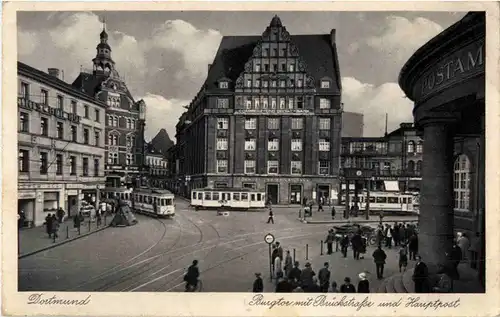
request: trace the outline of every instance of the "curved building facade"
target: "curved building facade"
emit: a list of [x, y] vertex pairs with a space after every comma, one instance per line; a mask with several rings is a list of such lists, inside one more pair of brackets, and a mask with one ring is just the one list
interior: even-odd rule
[[481, 12], [471, 12], [417, 50], [404, 66], [399, 77], [399, 84], [405, 93], [414, 103], [413, 113], [415, 124], [422, 133], [424, 140], [420, 210], [420, 220], [419, 251], [423, 257], [424, 261], [432, 265], [443, 263], [446, 259], [446, 253], [452, 248], [454, 236], [459, 232], [465, 232], [472, 243], [468, 253], [471, 266], [479, 271], [479, 276], [484, 286], [485, 230], [485, 98], [485, 14]]

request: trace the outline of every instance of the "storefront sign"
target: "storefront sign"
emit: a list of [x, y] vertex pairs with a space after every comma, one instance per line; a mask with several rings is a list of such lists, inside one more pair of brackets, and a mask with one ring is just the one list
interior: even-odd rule
[[18, 199], [35, 199], [36, 197], [36, 196], [35, 192], [18, 192]]
[[420, 80], [420, 84], [416, 86], [416, 94], [417, 100], [440, 90], [445, 87], [463, 80], [484, 71], [485, 52], [484, 47], [484, 41], [478, 41], [480, 42], [475, 42], [454, 53], [450, 56], [444, 59], [425, 73]]
[[34, 184], [20, 183], [18, 186], [19, 189], [60, 189], [64, 186], [61, 184], [54, 184], [50, 183], [44, 184]]
[[246, 109], [244, 110], [237, 110], [233, 113], [236, 115], [242, 115], [246, 114], [259, 115], [298, 115], [311, 114], [311, 110], [299, 109]]
[[22, 108], [28, 109], [37, 111], [43, 114], [52, 115], [58, 118], [68, 120], [72, 122], [79, 123], [81, 117], [75, 114], [66, 112], [60, 109], [51, 107], [48, 105], [46, 105], [29, 100], [23, 97], [18, 97], [18, 105]]

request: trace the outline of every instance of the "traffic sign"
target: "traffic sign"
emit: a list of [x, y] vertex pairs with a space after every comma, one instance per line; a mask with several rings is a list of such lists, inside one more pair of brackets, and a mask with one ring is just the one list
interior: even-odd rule
[[271, 244], [275, 241], [275, 237], [272, 234], [268, 233], [265, 237], [264, 239], [266, 243], [270, 245]]

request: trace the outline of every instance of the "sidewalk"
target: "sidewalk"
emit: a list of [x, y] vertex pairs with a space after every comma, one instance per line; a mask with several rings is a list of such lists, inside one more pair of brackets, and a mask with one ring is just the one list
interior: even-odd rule
[[[370, 215], [368, 221], [363, 213], [356, 217], [351, 216], [347, 219], [343, 218], [343, 211], [336, 208], [337, 210], [335, 219], [332, 219], [331, 212], [326, 210], [323, 212], [318, 212], [314, 209], [313, 212], [312, 217], [306, 217], [305, 220], [300, 220], [306, 223], [310, 224], [341, 223], [379, 223], [380, 219], [378, 215]], [[414, 214], [408, 214], [404, 215], [388, 215], [384, 216], [383, 221], [384, 223], [405, 222], [414, 222], [418, 221], [418, 215]], [[300, 216], [303, 217], [303, 214]]]
[[107, 217], [103, 217], [101, 225], [98, 227], [96, 222], [89, 222], [89, 218], [85, 218], [84, 222], [82, 222], [79, 235], [78, 230], [74, 228], [72, 219], [66, 219], [60, 226], [58, 233], [59, 237], [55, 241], [51, 238], [48, 237], [45, 226], [23, 229], [19, 230], [18, 239], [19, 248], [18, 249], [18, 258], [23, 258], [43, 251], [69, 242], [89, 235], [96, 232], [106, 229], [111, 221], [113, 217], [108, 215]]

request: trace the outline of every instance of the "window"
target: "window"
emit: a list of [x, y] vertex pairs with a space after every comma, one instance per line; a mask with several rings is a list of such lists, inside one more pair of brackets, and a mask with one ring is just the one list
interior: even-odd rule
[[291, 144], [291, 150], [294, 151], [302, 151], [302, 140], [300, 139], [292, 139]]
[[250, 97], [248, 99], [247, 97], [246, 104], [246, 109], [251, 109], [252, 107], [252, 101]]
[[328, 175], [330, 172], [330, 162], [328, 161], [319, 161], [318, 168], [318, 174], [321, 175]]
[[19, 121], [20, 131], [23, 132], [29, 132], [29, 114], [24, 112], [20, 112], [19, 117], [20, 123]]
[[229, 99], [227, 98], [218, 98], [217, 101], [217, 108], [224, 109], [229, 108]]
[[217, 173], [227, 173], [228, 171], [228, 161], [226, 160], [217, 160]]
[[322, 130], [330, 130], [330, 125], [331, 121], [330, 118], [320, 118], [319, 121], [319, 129]]
[[254, 174], [256, 171], [256, 162], [253, 160], [245, 160], [244, 165], [244, 173], [247, 174]]
[[71, 104], [72, 112], [73, 114], [77, 114], [77, 102], [73, 100], [72, 99]]
[[40, 128], [40, 132], [42, 136], [48, 136], [48, 119], [46, 118], [41, 118]]
[[70, 156], [70, 175], [76, 175], [76, 157], [74, 156]]
[[291, 64], [287, 67], [289, 68], [289, 72], [294, 72], [295, 70], [295, 65], [293, 64]]
[[282, 49], [281, 50], [281, 55], [279, 56], [287, 56], [287, 50], [288, 49], [284, 48]]
[[62, 175], [63, 173], [63, 155], [61, 154], [57, 154], [56, 157], [56, 175]]
[[256, 98], [254, 101], [254, 105], [255, 109], [260, 109], [260, 99]]
[[409, 141], [407, 145], [407, 152], [410, 153], [414, 153], [415, 151], [415, 145], [414, 141]]
[[419, 175], [421, 173], [422, 167], [422, 162], [420, 159], [418, 162], [417, 160], [416, 169], [416, 173]]
[[269, 83], [268, 82], [267, 80], [263, 80], [262, 82], [262, 86], [265, 88], [267, 88]]
[[255, 84], [254, 82], [254, 86], [258, 88], [259, 86], [260, 88], [260, 79], [256, 79]]
[[131, 129], [131, 124], [132, 126], [131, 121], [131, 120], [129, 117], [126, 121], [126, 125], [127, 129]]
[[57, 122], [57, 138], [60, 139], [64, 139], [64, 127], [63, 122]]
[[302, 174], [302, 162], [300, 161], [292, 161], [291, 164], [291, 174], [295, 175], [299, 175]]
[[85, 105], [84, 108], [84, 116], [85, 118], [89, 118], [89, 106]]
[[44, 152], [40, 152], [40, 158], [39, 156], [40, 162], [40, 174], [47, 174], [48, 170], [48, 153]]
[[108, 121], [107, 125], [109, 126], [113, 126], [113, 117], [109, 115], [108, 116], [107, 115]]
[[293, 109], [294, 107], [294, 100], [291, 96], [288, 100], [288, 107], [289, 109]]
[[286, 101], [284, 97], [280, 97], [279, 101], [280, 107], [281, 110], [285, 109], [286, 103], [285, 105]]
[[246, 79], [246, 87], [252, 87], [252, 80], [248, 79], [247, 81]]
[[326, 80], [322, 80], [321, 83], [321, 88], [326, 89], [330, 88], [330, 81]]
[[217, 148], [217, 150], [227, 150], [228, 148], [228, 140], [224, 138], [217, 138], [216, 144]]
[[303, 80], [302, 79], [298, 79], [297, 82], [297, 87], [299, 87], [299, 88], [303, 86]]
[[262, 101], [262, 107], [263, 109], [267, 109], [268, 107], [268, 99], [266, 96]]
[[257, 122], [256, 118], [249, 118], [245, 119], [245, 129], [250, 130], [256, 129], [257, 127]]
[[268, 161], [267, 164], [267, 173], [270, 174], [278, 174], [279, 168], [278, 170], [279, 162], [277, 161]]
[[325, 98], [320, 98], [320, 109], [330, 109], [331, 107], [330, 100]]
[[219, 84], [219, 88], [223, 89], [227, 89], [228, 87], [228, 82], [226, 81], [221, 81]]
[[297, 109], [302, 109], [303, 107], [303, 97], [297, 97]]
[[228, 118], [217, 118], [217, 129], [222, 130], [227, 130], [228, 128], [229, 121]]
[[95, 131], [94, 133], [95, 137], [95, 146], [100, 146], [100, 133], [99, 131]]
[[330, 151], [330, 142], [325, 140], [326, 139], [320, 139], [319, 142], [319, 151]]
[[277, 87], [277, 81], [276, 80], [272, 80], [271, 83], [271, 87]]
[[108, 144], [111, 145], [118, 145], [118, 135], [115, 134], [111, 135], [111, 133], [108, 137]]
[[89, 174], [89, 168], [88, 164], [89, 164], [88, 158], [83, 158], [82, 160], [83, 172], [83, 176], [88, 176]]
[[277, 56], [278, 54], [278, 49], [274, 48], [273, 48], [272, 52], [272, 56]]
[[133, 165], [134, 163], [134, 159], [133, 154], [127, 153], [126, 156], [126, 165]]
[[303, 118], [292, 118], [292, 125], [291, 125], [293, 130], [299, 130], [303, 129]]
[[278, 118], [268, 118], [268, 130], [276, 130], [280, 128], [280, 119]]
[[48, 91], [43, 89], [41, 89], [41, 104], [46, 105], [48, 105]]
[[279, 139], [270, 139], [272, 140], [268, 140], [268, 151], [278, 151], [279, 149]]
[[423, 151], [423, 143], [422, 141], [418, 141], [416, 148], [416, 152], [418, 153], [422, 153]]
[[29, 100], [29, 84], [22, 82], [21, 83], [21, 95], [24, 99]]
[[264, 64], [264, 68], [265, 72], [268, 72], [269, 70], [269, 64]]
[[245, 142], [245, 150], [249, 151], [253, 151], [256, 150], [256, 139], [246, 139]]
[[126, 139], [126, 146], [129, 147], [133, 147], [135, 143], [135, 137], [133, 136], [127, 136]]
[[108, 155], [108, 164], [118, 164], [118, 153], [116, 152], [110, 152]]
[[135, 130], [136, 128], [136, 120], [132, 119], [132, 123], [131, 121], [132, 125], [132, 129]]
[[71, 128], [71, 138], [72, 142], [77, 142], [77, 126], [72, 125]]
[[20, 172], [29, 172], [29, 151], [27, 150], [19, 150], [18, 165], [19, 163], [18, 170]]
[[263, 56], [269, 56], [269, 48], [265, 48], [263, 51]]
[[85, 128], [83, 129], [84, 143], [85, 144], [89, 144], [89, 130]]
[[276, 98], [272, 98], [271, 101], [271, 109], [276, 109], [277, 105], [277, 101]]
[[[278, 68], [277, 64], [273, 63], [275, 64], [272, 64], [272, 70], [273, 72], [277, 72]], [[274, 86], [276, 86], [275, 84]]]
[[119, 125], [118, 117], [117, 116], [113, 116], [113, 122], [112, 126], [118, 127]]
[[261, 65], [257, 63], [256, 65], [255, 63], [255, 72], [260, 72], [261, 70]]
[[281, 65], [281, 70], [282, 72], [286, 72], [286, 64], [281, 64], [280, 67]]
[[409, 172], [413, 172], [415, 169], [415, 165], [414, 161], [410, 161], [412, 160], [408, 161], [407, 166], [407, 171]]
[[454, 167], [454, 209], [462, 211], [469, 211], [470, 180], [470, 162], [466, 155], [462, 154], [455, 160]]
[[100, 122], [100, 113], [99, 109], [95, 109], [95, 120], [96, 122]]

